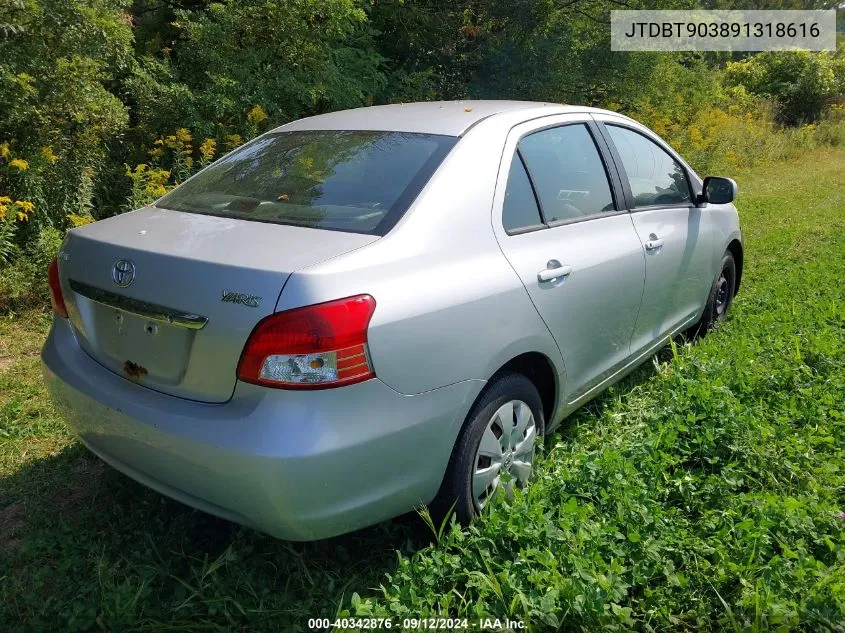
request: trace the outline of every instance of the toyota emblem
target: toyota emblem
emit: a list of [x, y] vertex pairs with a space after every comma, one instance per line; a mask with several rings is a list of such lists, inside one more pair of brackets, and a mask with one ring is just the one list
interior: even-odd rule
[[134, 280], [136, 271], [134, 263], [130, 260], [122, 259], [115, 262], [112, 273], [112, 278], [115, 284], [122, 288], [128, 287]]

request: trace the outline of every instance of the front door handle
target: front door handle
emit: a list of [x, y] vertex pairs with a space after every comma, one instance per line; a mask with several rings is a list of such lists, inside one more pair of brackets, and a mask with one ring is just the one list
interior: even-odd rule
[[645, 248], [650, 251], [656, 250], [664, 245], [664, 240], [659, 238], [654, 238], [656, 239], [651, 239], [645, 243]]
[[572, 267], [568, 265], [562, 265], [554, 259], [547, 264], [547, 268], [541, 271], [537, 275], [539, 282], [547, 282], [552, 280], [566, 277], [570, 275], [572, 271]]

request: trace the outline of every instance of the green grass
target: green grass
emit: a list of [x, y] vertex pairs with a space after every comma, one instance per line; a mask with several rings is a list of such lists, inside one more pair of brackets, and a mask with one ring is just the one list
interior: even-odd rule
[[419, 520], [407, 518], [326, 542], [287, 544], [199, 513], [143, 488], [103, 465], [74, 442], [48, 401], [40, 381], [37, 352], [50, 321], [37, 311], [0, 319], [0, 631], [63, 630], [306, 630], [308, 617], [376, 614], [395, 618], [443, 615], [520, 618], [534, 630], [845, 630], [845, 344], [845, 149], [827, 149], [741, 177], [740, 211], [747, 242], [746, 272], [730, 321], [698, 344], [667, 348], [658, 358], [572, 417], [548, 442], [532, 488], [509, 504], [502, 503], [467, 530], [449, 529], [438, 541]]

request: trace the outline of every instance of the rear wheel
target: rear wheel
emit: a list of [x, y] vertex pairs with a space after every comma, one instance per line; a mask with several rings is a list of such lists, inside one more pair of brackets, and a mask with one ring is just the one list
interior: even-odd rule
[[736, 292], [736, 266], [734, 258], [730, 252], [726, 252], [720, 263], [720, 270], [716, 277], [710, 290], [703, 314], [700, 321], [686, 331], [687, 338], [702, 337], [715, 326], [717, 322], [724, 320]]
[[522, 374], [509, 373], [495, 379], [470, 412], [459, 437], [438, 496], [432, 504], [432, 512], [438, 520], [443, 520], [452, 508], [459, 521], [465, 524], [501, 495], [509, 496], [515, 487], [523, 488], [529, 484], [537, 443], [543, 432], [543, 412], [541, 398], [534, 384]]

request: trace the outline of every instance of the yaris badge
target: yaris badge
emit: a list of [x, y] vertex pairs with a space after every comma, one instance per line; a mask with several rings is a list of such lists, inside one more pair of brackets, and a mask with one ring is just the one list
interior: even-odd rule
[[223, 302], [239, 304], [250, 307], [258, 307], [262, 300], [262, 297], [255, 295], [223, 290], [221, 300]]
[[115, 284], [122, 288], [128, 287], [134, 280], [136, 271], [133, 261], [122, 259], [115, 262], [112, 272], [112, 278]]

